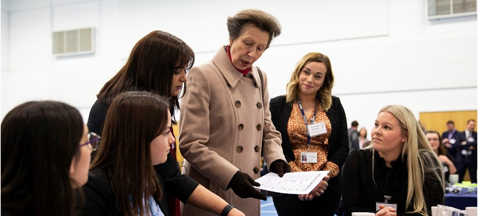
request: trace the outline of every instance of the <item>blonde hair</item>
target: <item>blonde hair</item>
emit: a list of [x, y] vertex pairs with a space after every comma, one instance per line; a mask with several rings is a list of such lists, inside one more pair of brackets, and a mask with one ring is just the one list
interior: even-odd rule
[[289, 82], [286, 87], [287, 91], [286, 102], [290, 103], [298, 98], [298, 89], [299, 77], [300, 73], [307, 64], [313, 62], [318, 62], [322, 63], [326, 66], [327, 70], [325, 76], [324, 82], [321, 88], [318, 90], [316, 98], [317, 102], [320, 104], [324, 111], [326, 111], [331, 107], [332, 101], [332, 90], [334, 83], [334, 77], [330, 60], [327, 56], [321, 53], [315, 52], [311, 52], [302, 57], [297, 64], [292, 74]]
[[387, 112], [391, 114], [399, 121], [402, 133], [402, 134], [407, 136], [407, 140], [403, 146], [402, 151], [402, 159], [406, 158], [408, 174], [408, 183], [406, 205], [407, 210], [409, 206], [413, 206], [412, 211], [407, 211], [407, 213], [418, 213], [422, 215], [428, 215], [427, 211], [428, 207], [426, 205], [423, 188], [423, 183], [425, 179], [425, 174], [431, 174], [439, 180], [443, 187], [443, 177], [442, 166], [438, 158], [431, 148], [418, 122], [412, 112], [407, 108], [401, 105], [387, 105], [381, 109], [379, 113], [383, 112]]

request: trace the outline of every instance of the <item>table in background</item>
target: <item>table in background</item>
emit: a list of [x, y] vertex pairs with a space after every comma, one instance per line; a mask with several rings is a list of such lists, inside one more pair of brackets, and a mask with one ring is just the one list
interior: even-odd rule
[[475, 187], [473, 191], [468, 192], [468, 188], [462, 188], [461, 192], [454, 194], [456, 193], [450, 192], [445, 194], [445, 205], [448, 206], [454, 207], [460, 209], [465, 210], [466, 207], [471, 206], [477, 206], [477, 191]]

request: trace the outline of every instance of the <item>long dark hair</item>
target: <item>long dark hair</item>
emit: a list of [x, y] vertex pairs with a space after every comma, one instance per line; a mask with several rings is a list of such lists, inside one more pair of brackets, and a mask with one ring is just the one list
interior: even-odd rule
[[122, 215], [145, 215], [145, 211], [148, 212], [150, 208], [145, 208], [143, 201], [144, 197], [152, 196], [157, 200], [161, 199], [162, 193], [158, 178], [152, 166], [150, 143], [167, 127], [168, 121], [169, 104], [166, 98], [149, 92], [125, 92], [118, 95], [113, 101], [107, 112], [104, 128], [102, 135], [102, 142], [97, 154], [91, 166], [91, 169], [104, 169], [108, 172], [113, 190], [117, 198], [117, 205]]
[[[127, 91], [146, 91], [161, 95], [170, 98], [170, 109], [171, 113], [179, 109], [178, 96], [171, 96], [171, 90], [172, 80], [174, 72], [178, 67], [186, 66], [186, 72], [193, 66], [195, 58], [194, 52], [186, 43], [179, 38], [167, 32], [157, 30], [151, 32], [138, 41], [132, 50], [126, 63], [115, 76], [108, 81], [102, 88], [97, 96], [100, 101], [109, 105], [118, 94]], [[183, 96], [186, 91], [186, 86], [184, 86]]]
[[52, 101], [30, 101], [16, 107], [7, 114], [1, 124], [1, 165], [2, 169], [1, 182], [1, 209], [9, 212], [13, 215], [72, 215], [74, 200], [74, 191], [73, 186], [80, 186], [68, 175], [73, 158], [81, 153], [78, 147], [83, 136], [84, 124], [81, 115], [77, 109], [65, 103]]

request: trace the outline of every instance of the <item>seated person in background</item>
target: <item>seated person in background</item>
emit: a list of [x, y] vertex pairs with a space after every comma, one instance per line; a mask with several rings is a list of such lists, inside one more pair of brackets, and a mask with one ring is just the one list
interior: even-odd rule
[[390, 215], [431, 215], [431, 207], [444, 203], [444, 183], [441, 163], [427, 142], [424, 134], [412, 112], [406, 107], [399, 105], [389, 105], [382, 108], [378, 114], [371, 134], [372, 140], [372, 148], [364, 149], [352, 152], [344, 165], [343, 202], [346, 216], [350, 216], [354, 212], [374, 212], [377, 216]]
[[[153, 166], [166, 162], [170, 149], [170, 143], [175, 141], [171, 131], [171, 115], [169, 109], [170, 105], [167, 98], [148, 92], [125, 92], [119, 94], [112, 102], [107, 112], [103, 132], [103, 136], [100, 148], [91, 165], [88, 181], [84, 187], [86, 202], [85, 206], [78, 206], [81, 210], [81, 215], [126, 215], [130, 216], [137, 215], [170, 215], [165, 190], [165, 184], [161, 177], [155, 172]], [[244, 214], [210, 191], [193, 181], [193, 183], [170, 189], [175, 191], [181, 201], [199, 207], [217, 214], [232, 216], [233, 215], [243, 216]], [[173, 164], [164, 168], [174, 170], [177, 166]]]
[[359, 148], [361, 149], [366, 147], [365, 144], [366, 143], [370, 140], [367, 139], [367, 133], [368, 133], [365, 127], [362, 127], [359, 131]]
[[65, 103], [54, 101], [30, 101], [17, 106], [6, 115], [1, 124], [1, 168], [2, 172], [1, 183], [1, 215], [74, 215], [74, 197], [80, 187], [87, 182], [88, 174], [88, 169], [90, 162], [92, 149], [96, 146], [98, 139], [90, 141], [88, 139], [88, 129], [84, 123], [81, 115], [77, 109]]
[[442, 140], [438, 132], [436, 131], [428, 130], [430, 131], [425, 132], [426, 137], [432, 149], [438, 157], [443, 166], [443, 170], [445, 177], [445, 181], [448, 182], [448, 179], [450, 174], [455, 174], [457, 171], [453, 161], [454, 159], [446, 150], [445, 146], [442, 144]]

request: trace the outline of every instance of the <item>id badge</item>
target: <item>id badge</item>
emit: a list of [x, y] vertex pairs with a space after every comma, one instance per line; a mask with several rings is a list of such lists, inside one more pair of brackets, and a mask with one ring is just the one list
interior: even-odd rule
[[470, 137], [466, 140], [468, 140], [468, 142], [474, 142], [474, 138], [472, 137]]
[[310, 137], [313, 137], [327, 133], [327, 130], [324, 122], [320, 122], [316, 124], [311, 124], [307, 126], [307, 127]]
[[455, 144], [456, 140], [453, 138], [449, 140], [450, 144], [453, 144], [451, 145]]
[[397, 209], [397, 204], [395, 203], [388, 203], [380, 202], [376, 202], [376, 208], [377, 210], [381, 209], [379, 207], [380, 205], [384, 205], [386, 207], [391, 207], [395, 209]]
[[301, 152], [301, 163], [317, 163], [317, 152]]

